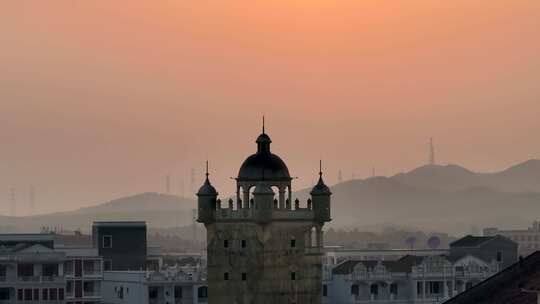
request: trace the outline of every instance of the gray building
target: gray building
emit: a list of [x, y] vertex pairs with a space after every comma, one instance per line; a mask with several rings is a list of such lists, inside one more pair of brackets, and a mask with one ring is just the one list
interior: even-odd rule
[[205, 224], [207, 231], [208, 281], [208, 303], [213, 304], [229, 303], [234, 304], [255, 303], [259, 304], [292, 303], [320, 303], [322, 295], [322, 263], [323, 225], [330, 220], [330, 191], [323, 181], [321, 172], [318, 184], [311, 190], [311, 199], [301, 206], [299, 200], [292, 201], [292, 179], [286, 165], [280, 157], [270, 151], [271, 138], [264, 132], [263, 126], [263, 132], [257, 139], [257, 152], [245, 160], [238, 173], [235, 201], [231, 199], [223, 206], [217, 198], [218, 194], [207, 177], [203, 185], [198, 192], [198, 221]]
[[485, 236], [481, 237], [468, 235], [454, 242], [450, 243], [450, 254], [453, 256], [463, 256], [469, 254], [473, 255], [486, 261], [490, 261], [494, 260], [501, 265], [501, 269], [508, 267], [518, 260], [518, 244], [515, 242], [505, 237], [499, 235], [491, 236]]
[[147, 255], [147, 234], [146, 223], [137, 221], [133, 222], [125, 221], [120, 222], [94, 222], [92, 229], [93, 245], [98, 251], [98, 255], [103, 257], [103, 271], [113, 270], [115, 271], [130, 270], [142, 270], [146, 269]]

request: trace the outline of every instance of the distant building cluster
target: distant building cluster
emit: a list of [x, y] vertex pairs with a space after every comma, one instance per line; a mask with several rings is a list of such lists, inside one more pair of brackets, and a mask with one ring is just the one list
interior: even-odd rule
[[323, 288], [323, 304], [376, 303], [388, 304], [395, 303], [440, 303], [476, 285], [517, 261], [517, 245], [512, 241], [501, 236], [485, 237], [467, 236], [452, 243], [448, 250], [342, 250], [328, 251], [325, 258]]
[[187, 265], [179, 264], [169, 267], [163, 266], [163, 258], [159, 248], [148, 246], [146, 242], [147, 234], [145, 222], [94, 222], [91, 235], [42, 233], [36, 234], [8, 234], [0, 235], [0, 304], [24, 303], [77, 304], [120, 303], [130, 304], [163, 303], [206, 303], [207, 295], [206, 275], [204, 259], [200, 256], [191, 257], [193, 262]]

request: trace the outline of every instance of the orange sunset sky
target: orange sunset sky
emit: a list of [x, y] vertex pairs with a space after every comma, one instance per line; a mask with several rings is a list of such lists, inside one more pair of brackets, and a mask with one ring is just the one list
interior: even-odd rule
[[0, 18], [0, 213], [8, 213], [10, 187], [17, 189], [18, 215], [28, 214], [28, 188], [34, 184], [37, 194], [36, 212], [67, 210], [145, 191], [164, 191], [164, 175], [171, 174], [173, 192], [178, 193], [183, 179], [187, 195], [190, 189], [190, 169], [197, 168], [196, 189], [201, 183], [204, 160], [210, 159], [212, 180], [222, 195], [234, 192], [233, 180], [243, 159], [255, 150], [254, 140], [260, 131], [262, 114], [267, 117], [267, 129], [274, 142], [272, 150], [282, 156], [296, 177], [295, 189], [310, 186], [316, 177], [318, 160], [323, 157], [327, 181], [336, 183], [338, 169], [342, 168], [344, 178], [369, 176], [374, 165], [378, 174], [389, 175], [412, 169], [427, 162], [429, 136], [434, 136], [439, 164], [455, 163], [477, 171], [496, 171], [531, 158], [540, 158], [540, 0], [385, 1], [381, 0], [165, 1], [119, 1], [23, 0], [2, 2]]

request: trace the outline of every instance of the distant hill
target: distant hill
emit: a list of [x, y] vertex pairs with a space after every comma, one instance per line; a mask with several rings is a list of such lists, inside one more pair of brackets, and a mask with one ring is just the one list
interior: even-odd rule
[[444, 166], [436, 165], [426, 165], [406, 173], [401, 173], [394, 176], [392, 178], [404, 184], [429, 189], [450, 191], [463, 190], [469, 188], [491, 188], [495, 190], [506, 192], [540, 192], [540, 160], [530, 160], [525, 162], [511, 167], [501, 172], [489, 173], [476, 173], [456, 165], [448, 165]]
[[43, 226], [60, 226], [64, 229], [68, 230], [72, 230], [80, 228], [84, 231], [88, 231], [94, 221], [133, 220], [145, 220], [150, 227], [172, 227], [186, 225], [192, 223], [192, 210], [196, 205], [195, 201], [189, 199], [176, 196], [156, 193], [144, 193], [122, 198], [90, 207], [82, 208], [74, 211], [55, 213], [26, 217], [14, 217], [0, 216], [0, 232], [37, 232]]
[[[458, 234], [470, 232], [471, 227], [497, 226], [507, 228], [526, 228], [532, 221], [540, 218], [540, 160], [530, 160], [500, 172], [490, 173], [476, 173], [456, 165], [438, 166], [424, 166], [408, 172], [389, 177], [379, 177], [351, 180], [331, 186], [333, 194], [332, 207], [333, 227], [341, 227], [367, 229], [385, 224], [396, 225], [404, 225], [424, 230], [441, 231]], [[144, 193], [128, 197], [121, 198], [98, 205], [69, 212], [58, 213], [29, 217], [0, 217], [0, 232], [8, 232], [15, 230], [22, 232], [36, 232], [42, 226], [60, 225], [66, 229], [89, 229], [94, 220], [145, 220], [152, 228], [164, 228], [190, 225], [192, 221], [192, 210], [196, 205], [194, 200], [156, 193]], [[294, 193], [294, 198], [299, 197], [304, 204], [309, 195], [309, 188]]]
[[[531, 160], [498, 173], [476, 173], [455, 165], [443, 166], [424, 166], [407, 173], [399, 174], [392, 177], [380, 177], [352, 180], [337, 184], [330, 187], [333, 193], [332, 208], [333, 225], [349, 227], [372, 226], [381, 223], [395, 224], [454, 233], [468, 233], [472, 227], [498, 226], [508, 228], [527, 228], [531, 221], [538, 219], [540, 212], [540, 160]], [[309, 189], [305, 189], [294, 194], [303, 201], [308, 197]]]

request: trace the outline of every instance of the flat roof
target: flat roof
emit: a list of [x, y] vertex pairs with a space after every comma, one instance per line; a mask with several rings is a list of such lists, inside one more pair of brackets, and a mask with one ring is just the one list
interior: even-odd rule
[[95, 221], [94, 223], [93, 221], [93, 226], [100, 227], [146, 227], [146, 222], [144, 221]]
[[51, 234], [46, 234], [38, 233], [30, 234], [28, 233], [24, 234], [20, 234], [14, 233], [16, 234], [0, 234], [0, 241], [54, 241], [54, 239], [55, 235]]

